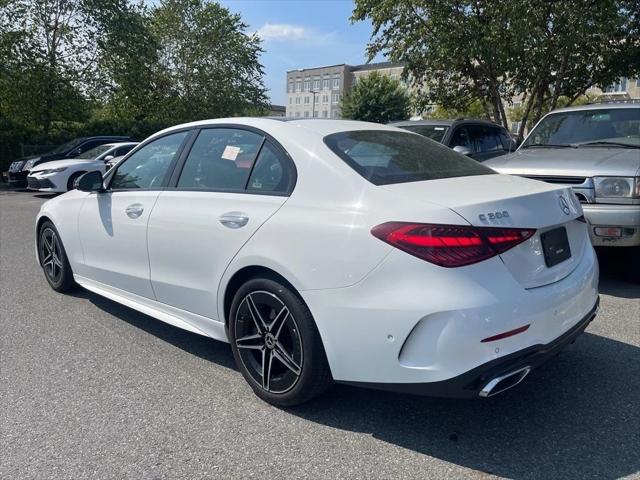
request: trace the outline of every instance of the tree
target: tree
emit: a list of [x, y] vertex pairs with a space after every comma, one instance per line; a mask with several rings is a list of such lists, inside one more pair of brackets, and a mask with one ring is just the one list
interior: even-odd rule
[[176, 120], [191, 120], [234, 115], [251, 108], [266, 107], [268, 103], [262, 79], [263, 70], [258, 58], [262, 52], [260, 40], [256, 34], [250, 36], [246, 34], [247, 25], [242, 22], [240, 16], [217, 4], [200, 0], [165, 0], [154, 12], [151, 26], [153, 34], [160, 47], [161, 76], [164, 80], [162, 106], [164, 110], [163, 115]]
[[375, 71], [367, 76], [361, 78], [353, 87], [350, 93], [343, 98], [342, 105], [342, 117], [351, 119], [381, 123], [407, 119], [410, 114], [410, 97], [398, 80], [394, 80]]
[[92, 46], [97, 29], [91, 6], [87, 0], [54, 0], [39, 2], [28, 0], [7, 0], [0, 11], [4, 37], [13, 39], [10, 49], [10, 63], [13, 69], [6, 76], [9, 98], [15, 111], [25, 112], [24, 106], [28, 106], [30, 116], [47, 133], [54, 120], [62, 118], [81, 118], [89, 112], [83, 89], [88, 80], [95, 76], [95, 59], [98, 52]]
[[529, 117], [539, 119], [546, 101], [554, 108], [561, 96], [576, 100], [592, 85], [604, 86], [621, 76], [629, 76], [640, 71], [638, 12], [640, 5], [636, 0], [564, 0], [532, 2], [527, 0], [426, 0], [356, 0], [353, 21], [369, 19], [373, 24], [372, 40], [368, 47], [369, 57], [383, 52], [393, 61], [403, 62], [418, 94], [417, 102], [419, 106], [436, 103], [453, 109], [466, 110], [476, 99], [490, 105], [490, 116], [508, 128], [507, 117], [503, 101], [521, 93], [524, 99], [523, 126]]

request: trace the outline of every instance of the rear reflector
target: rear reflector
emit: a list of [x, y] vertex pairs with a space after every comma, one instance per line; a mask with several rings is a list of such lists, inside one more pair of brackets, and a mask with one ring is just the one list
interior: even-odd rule
[[622, 227], [595, 227], [594, 230], [595, 235], [601, 237], [622, 237]]
[[531, 237], [535, 233], [534, 229], [480, 227], [449, 225], [425, 224], [401, 222], [388, 222], [377, 226], [371, 230], [372, 235], [410, 254], [434, 264], [445, 267], [458, 267], [473, 264], [497, 255], [506, 251]]
[[505, 332], [481, 340], [482, 343], [490, 342], [506, 338], [512, 336], [516, 335], [525, 331], [529, 328], [530, 324]]

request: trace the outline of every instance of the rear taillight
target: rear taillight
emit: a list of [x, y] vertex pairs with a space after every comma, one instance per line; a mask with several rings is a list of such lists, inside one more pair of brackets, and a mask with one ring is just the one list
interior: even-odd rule
[[502, 253], [528, 239], [535, 233], [535, 229], [482, 227], [447, 225], [425, 224], [401, 222], [388, 222], [372, 228], [371, 232], [374, 236], [410, 254], [434, 264], [445, 267], [459, 267], [479, 262]]

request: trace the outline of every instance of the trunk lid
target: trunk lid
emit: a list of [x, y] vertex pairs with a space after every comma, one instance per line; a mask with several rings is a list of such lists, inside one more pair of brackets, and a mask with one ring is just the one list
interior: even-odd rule
[[[482, 175], [386, 185], [382, 188], [417, 202], [435, 204], [451, 209], [472, 225], [487, 227], [536, 228], [536, 232], [530, 239], [503, 253], [500, 257], [515, 279], [525, 288], [533, 288], [559, 281], [573, 271], [581, 259], [588, 241], [587, 226], [582, 219], [582, 208], [570, 188], [509, 175]], [[563, 226], [566, 231], [571, 257], [554, 265], [548, 267], [544, 252], [542, 234]]]

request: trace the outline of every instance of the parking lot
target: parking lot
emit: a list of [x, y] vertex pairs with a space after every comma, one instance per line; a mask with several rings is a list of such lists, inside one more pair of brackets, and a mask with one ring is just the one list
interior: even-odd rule
[[0, 279], [1, 345], [0, 478], [17, 478], [416, 478], [640, 478], [640, 407], [640, 286], [622, 280], [623, 257], [601, 253], [601, 313], [577, 342], [552, 361], [530, 375], [521, 385], [493, 399], [472, 401], [443, 400], [371, 391], [339, 386], [311, 404], [283, 411], [258, 400], [235, 368], [229, 346], [173, 327], [83, 290], [63, 296], [50, 290], [34, 258], [34, 217], [47, 195], [0, 190]]

